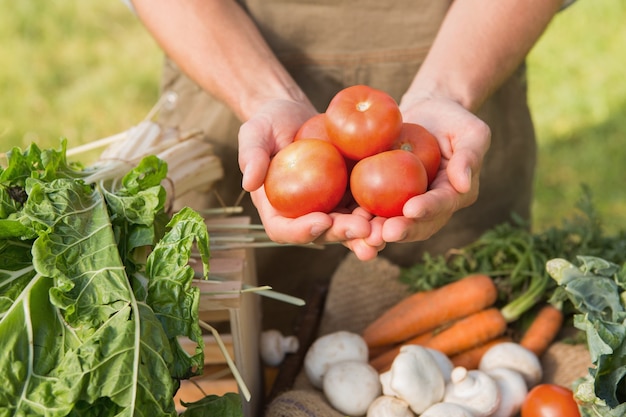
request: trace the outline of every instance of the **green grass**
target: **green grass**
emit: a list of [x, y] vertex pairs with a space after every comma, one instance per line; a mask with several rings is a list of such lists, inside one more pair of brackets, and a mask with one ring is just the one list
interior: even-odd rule
[[0, 141], [5, 149], [12, 146], [26, 147], [32, 142], [57, 146], [60, 137], [67, 137], [70, 146], [95, 140], [126, 129], [142, 119], [157, 99], [161, 54], [156, 45], [130, 11], [119, 1], [106, 1], [54, 0], [48, 1], [24, 0], [18, 1], [0, 0], [0, 87], [2, 94], [0, 101]]
[[623, 46], [626, 41], [626, 3], [608, 0], [590, 1], [578, 0], [575, 4], [558, 15], [533, 50], [529, 58], [530, 105], [535, 120], [539, 144], [539, 159], [535, 190], [534, 223], [538, 229], [560, 224], [562, 218], [570, 216], [581, 193], [580, 184], [586, 182], [591, 188], [596, 206], [604, 222], [607, 232], [626, 229], [626, 195], [624, 167], [626, 163], [626, 85], [623, 74], [626, 61]]
[[[0, 90], [0, 152], [15, 146], [26, 147], [33, 141], [44, 147], [57, 146], [60, 137], [67, 137], [71, 147], [125, 130], [141, 120], [157, 100], [162, 53], [131, 12], [118, 0], [100, 2], [75, 0], [0, 0]], [[591, 187], [596, 203], [608, 230], [626, 229], [626, 194], [622, 167], [626, 162], [626, 84], [623, 80], [626, 34], [626, 2], [611, 0], [579, 0], [573, 6], [559, 14], [531, 53], [529, 60], [530, 105], [535, 119], [540, 149], [533, 220], [537, 229], [560, 224], [563, 218], [572, 215], [583, 182]]]

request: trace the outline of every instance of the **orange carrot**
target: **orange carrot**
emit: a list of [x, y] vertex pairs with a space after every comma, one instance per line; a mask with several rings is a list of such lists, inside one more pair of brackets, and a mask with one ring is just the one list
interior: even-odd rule
[[507, 322], [499, 310], [495, 308], [487, 308], [457, 321], [443, 331], [437, 333], [423, 345], [437, 350], [449, 356], [450, 356], [484, 343], [505, 333], [507, 329]]
[[441, 325], [479, 311], [495, 303], [497, 296], [497, 289], [492, 279], [486, 275], [478, 274], [473, 274], [434, 290], [416, 293], [408, 297], [389, 309], [376, 320], [366, 327], [362, 334], [370, 348], [402, 342], [418, 335], [435, 329]]
[[394, 344], [392, 345], [388, 345], [371, 348], [369, 350], [369, 358], [372, 359], [377, 357], [387, 352], [388, 351], [393, 349], [399, 346], [399, 344]]
[[529, 327], [523, 335], [519, 343], [524, 347], [528, 349], [540, 357], [554, 340], [558, 334], [562, 326], [564, 320], [564, 316], [562, 311], [554, 305], [549, 304], [542, 307], [539, 311]]
[[[499, 310], [492, 307], [480, 311], [458, 320], [442, 329], [420, 335], [401, 344], [417, 344], [440, 351], [449, 357], [485, 343], [504, 334], [507, 329], [507, 322]], [[400, 345], [371, 360], [370, 365], [380, 372], [387, 370], [400, 350]]]
[[483, 355], [488, 349], [497, 344], [512, 341], [510, 337], [504, 336], [498, 337], [478, 346], [469, 349], [449, 357], [454, 366], [461, 366], [467, 369], [477, 369]]
[[429, 339], [433, 337], [434, 331], [431, 331], [417, 336], [403, 343], [394, 345], [371, 359], [369, 363], [375, 369], [379, 372], [383, 372], [389, 369], [390, 366], [394, 359], [400, 351], [401, 347], [407, 344], [424, 345]]

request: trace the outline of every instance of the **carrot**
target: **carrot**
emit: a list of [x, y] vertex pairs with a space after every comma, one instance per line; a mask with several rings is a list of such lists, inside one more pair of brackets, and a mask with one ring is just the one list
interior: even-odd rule
[[433, 337], [434, 332], [431, 331], [417, 336], [401, 344], [396, 344], [369, 360], [370, 365], [379, 372], [383, 372], [389, 369], [390, 366], [394, 359], [400, 351], [401, 347], [407, 344], [424, 345], [429, 339]]
[[529, 327], [523, 335], [519, 343], [524, 347], [535, 353], [539, 358], [547, 349], [557, 336], [562, 326], [564, 320], [564, 316], [562, 310], [553, 305], [549, 304], [542, 307], [537, 314]]
[[456, 321], [449, 327], [435, 335], [423, 344], [424, 346], [438, 350], [448, 356], [450, 356], [484, 343], [492, 339], [505, 333], [507, 329], [507, 322], [499, 310], [495, 308], [488, 308]]
[[416, 293], [404, 299], [389, 309], [376, 320], [366, 327], [362, 335], [370, 348], [402, 342], [415, 336], [435, 329], [441, 325], [479, 311], [495, 303], [497, 296], [497, 289], [495, 284], [489, 276], [481, 274], [473, 274], [434, 290]]
[[[420, 335], [403, 343], [420, 345], [440, 351], [449, 357], [485, 343], [505, 333], [507, 329], [507, 322], [499, 310], [492, 307], [480, 311], [458, 320], [442, 329]], [[380, 372], [387, 370], [400, 350], [400, 345], [371, 360], [370, 365]]]
[[387, 352], [388, 351], [393, 349], [399, 346], [399, 344], [392, 344], [394, 345], [390, 345], [380, 346], [369, 349], [369, 358], [372, 359], [377, 357]]
[[451, 356], [450, 359], [454, 366], [461, 366], [467, 369], [477, 369], [483, 355], [488, 349], [497, 344], [512, 341], [511, 337], [501, 336], [475, 347]]

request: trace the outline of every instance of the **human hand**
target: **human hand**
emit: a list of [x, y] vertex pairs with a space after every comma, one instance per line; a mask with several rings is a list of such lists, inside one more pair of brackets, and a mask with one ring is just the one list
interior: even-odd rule
[[[321, 243], [334, 243], [354, 239], [362, 239], [370, 234], [370, 216], [360, 210], [353, 212], [347, 206], [339, 211], [329, 214], [318, 212], [312, 213], [296, 218], [287, 218], [280, 215], [269, 203], [263, 186], [263, 182], [272, 156], [290, 143], [299, 127], [317, 112], [310, 104], [284, 100], [271, 100], [262, 105], [257, 113], [241, 126], [239, 133], [239, 163], [243, 176], [242, 187], [251, 193], [252, 200], [259, 213], [261, 220], [270, 239], [278, 243], [303, 244], [314, 242]], [[366, 253], [361, 255], [360, 246], [355, 244], [355, 252], [357, 256], [372, 257], [372, 249], [365, 246]]]
[[[441, 97], [414, 98], [406, 96], [400, 104], [404, 121], [422, 125], [437, 137], [442, 153], [440, 169], [426, 193], [412, 198], [403, 207], [403, 216], [375, 220], [378, 225], [372, 227], [372, 233], [368, 238], [370, 242], [405, 242], [426, 240], [444, 226], [455, 212], [474, 203], [478, 197], [479, 185], [479, 176], [483, 159], [490, 146], [490, 131], [487, 125], [459, 104], [449, 99]], [[366, 244], [367, 240], [359, 244]]]

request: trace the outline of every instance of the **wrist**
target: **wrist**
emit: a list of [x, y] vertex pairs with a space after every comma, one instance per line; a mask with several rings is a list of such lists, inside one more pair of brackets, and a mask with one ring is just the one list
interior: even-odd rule
[[313, 107], [308, 98], [298, 85], [287, 75], [279, 75], [276, 77], [275, 82], [265, 82], [251, 85], [249, 89], [243, 89], [244, 93], [236, 99], [239, 116], [244, 122], [249, 119], [268, 103], [276, 101], [289, 102], [295, 103], [293, 104], [308, 107]]
[[443, 100], [453, 102], [461, 106], [469, 111], [474, 112], [483, 100], [471, 91], [473, 90], [467, 85], [460, 82], [455, 82], [450, 76], [447, 80], [440, 77], [429, 77], [422, 75], [418, 75], [413, 81], [410, 87], [402, 97], [400, 103], [400, 108], [405, 108], [413, 105], [418, 102], [436, 100]]

